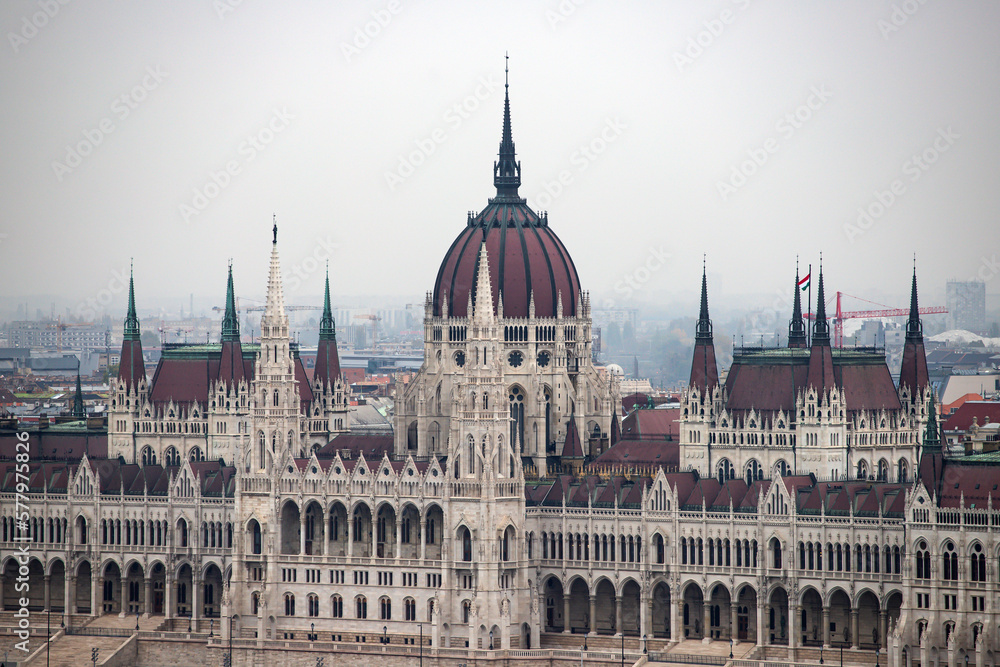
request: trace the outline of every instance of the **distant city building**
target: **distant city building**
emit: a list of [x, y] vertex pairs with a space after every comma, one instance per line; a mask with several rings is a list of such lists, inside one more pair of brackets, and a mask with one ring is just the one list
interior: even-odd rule
[[108, 331], [103, 325], [91, 324], [72, 324], [55, 321], [28, 321], [12, 321], [8, 326], [7, 338], [11, 347], [59, 350], [66, 349], [94, 350], [103, 349], [109, 344]]
[[978, 334], [986, 334], [985, 301], [985, 281], [949, 281], [946, 285], [946, 306], [948, 310], [948, 329], [959, 329], [971, 331]]

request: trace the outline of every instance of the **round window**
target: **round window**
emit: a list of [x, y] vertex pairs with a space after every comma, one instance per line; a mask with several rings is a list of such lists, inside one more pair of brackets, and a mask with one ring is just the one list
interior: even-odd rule
[[523, 362], [523, 354], [519, 351], [516, 350], [511, 352], [508, 356], [508, 362], [511, 367], [517, 368], [521, 366]]
[[465, 363], [465, 351], [459, 351], [455, 353], [454, 358], [455, 362], [458, 367], [464, 367]]
[[548, 366], [550, 362], [550, 354], [546, 351], [540, 351], [537, 356], [537, 365], [542, 368], [544, 368]]

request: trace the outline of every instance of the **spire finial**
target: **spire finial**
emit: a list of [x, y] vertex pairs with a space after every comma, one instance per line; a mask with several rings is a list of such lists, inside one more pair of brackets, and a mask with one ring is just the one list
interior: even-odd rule
[[508, 78], [509, 74], [509, 57], [505, 52], [505, 95], [502, 137], [499, 150], [499, 159], [494, 166], [494, 181], [498, 197], [503, 196], [517, 198], [521, 179], [521, 170], [519, 162], [517, 162], [511, 127]]
[[76, 383], [72, 412], [72, 416], [76, 418], [85, 418], [86, 416], [85, 409], [83, 403], [80, 370], [78, 365]]
[[276, 244], [277, 232], [276, 218], [276, 214], [273, 214], [273, 244]]

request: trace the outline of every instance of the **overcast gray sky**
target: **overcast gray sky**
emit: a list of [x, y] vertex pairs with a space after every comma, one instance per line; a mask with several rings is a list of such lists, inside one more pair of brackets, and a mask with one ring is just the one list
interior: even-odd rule
[[545, 211], [576, 262], [583, 285], [602, 301], [656, 300], [694, 293], [705, 252], [714, 294], [789, 292], [797, 253], [804, 264], [824, 256], [829, 288], [865, 297], [907, 291], [912, 253], [917, 254], [921, 285], [940, 294], [947, 278], [985, 277], [989, 294], [1000, 292], [999, 163], [1000, 4], [993, 2], [579, 2], [439, 2], [435, 1], [295, 2], [208, 0], [169, 2], [6, 1], [0, 4], [0, 77], [3, 159], [0, 210], [0, 269], [7, 301], [57, 293], [68, 305], [111, 293], [113, 314], [125, 307], [115, 276], [134, 256], [139, 299], [224, 297], [226, 262], [232, 257], [238, 293], [260, 296], [265, 290], [272, 212], [278, 216], [280, 246], [291, 304], [321, 292], [323, 259], [329, 257], [334, 300], [347, 302], [359, 294], [418, 295], [432, 288], [439, 262], [467, 218], [493, 195], [492, 172], [502, 126], [504, 51], [509, 51], [513, 130], [528, 204]]

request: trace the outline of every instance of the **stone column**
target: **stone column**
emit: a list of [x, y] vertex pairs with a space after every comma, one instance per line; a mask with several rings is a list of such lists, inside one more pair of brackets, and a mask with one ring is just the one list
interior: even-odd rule
[[176, 606], [178, 582], [173, 577], [168, 567], [165, 574], [164, 597], [164, 613], [165, 619], [171, 619], [176, 617]]
[[710, 600], [703, 596], [702, 613], [703, 618], [702, 622], [703, 638], [703, 643], [711, 643], [712, 639], [711, 620], [711, 607]]
[[858, 610], [852, 608], [850, 612], [851, 632], [851, 642], [852, 648], [857, 649], [859, 648], [859, 614]]
[[370, 558], [377, 558], [377, 543], [378, 533], [377, 514], [373, 514], [371, 524], [371, 545]]
[[50, 605], [51, 583], [51, 575], [46, 574], [44, 577], [44, 606], [43, 611], [47, 612], [51, 609]]
[[423, 561], [426, 557], [426, 517], [422, 517], [420, 521], [420, 547], [419, 558]]
[[592, 594], [589, 598], [589, 634], [596, 634], [596, 596]]
[[799, 606], [795, 604], [792, 598], [788, 598], [788, 620], [787, 627], [789, 632], [788, 641], [789, 648], [796, 648], [799, 644], [799, 635], [801, 632], [801, 627], [799, 610]]
[[398, 561], [401, 556], [401, 543], [402, 545], [401, 537], [402, 537], [401, 533], [402, 519], [401, 515], [397, 515], [395, 525], [396, 533], [394, 558]]
[[120, 599], [120, 608], [119, 617], [125, 617], [128, 612], [127, 607], [128, 601], [127, 597], [128, 585], [127, 575], [122, 574], [120, 582], [120, 591], [119, 595]]
[[306, 515], [304, 511], [300, 516], [300, 525], [299, 546], [299, 550], [298, 552], [301, 556], [306, 554], [305, 544], [306, 540]]
[[677, 597], [677, 587], [671, 591], [670, 616], [670, 637], [671, 643], [678, 643], [683, 637], [683, 630], [680, 626], [681, 610], [683, 601]]
[[353, 556], [353, 517], [349, 517], [347, 520], [347, 548], [346, 555], [349, 557]]
[[730, 610], [730, 638], [732, 639], [734, 644], [738, 642], [738, 605], [734, 603], [731, 603]]
[[[191, 617], [194, 622], [201, 618], [201, 603], [203, 595], [201, 580], [200, 576], [197, 576], [192, 567], [192, 587], [191, 602], [192, 604]], [[197, 625], [195, 624], [195, 631], [197, 631]]]
[[767, 627], [765, 622], [768, 618], [767, 609], [767, 604], [761, 601], [758, 596], [757, 615], [757, 646], [763, 646], [769, 644], [769, 627]]
[[887, 611], [883, 609], [880, 611], [879, 624], [879, 647], [888, 647], [888, 643], [886, 635], [887, 631]]
[[615, 600], [615, 626], [616, 634], [620, 635], [623, 634], [622, 619], [622, 602], [621, 597], [616, 595]]
[[152, 577], [147, 577], [144, 581], [145, 598], [144, 601], [144, 617], [148, 618], [152, 613], [153, 583]]
[[564, 633], [571, 633], [570, 614], [570, 603], [571, 601], [569, 592], [564, 589], [563, 602], [563, 609]]
[[75, 613], [76, 589], [76, 577], [71, 575], [67, 572], [65, 579], [64, 594], [64, 610], [63, 614], [64, 618], [63, 622], [68, 628], [70, 614]]
[[319, 518], [319, 540], [316, 539], [316, 531], [314, 531], [314, 538], [313, 542], [314, 546], [313, 551], [318, 555], [327, 555], [328, 551], [327, 542], [328, 517], [326, 517], [326, 513], [321, 510], [321, 515]]
[[823, 607], [822, 613], [823, 623], [823, 646], [828, 649], [831, 647], [830, 626], [830, 611], [829, 607]]
[[103, 611], [103, 576], [95, 576], [92, 570], [91, 601], [91, 616], [99, 616]]

